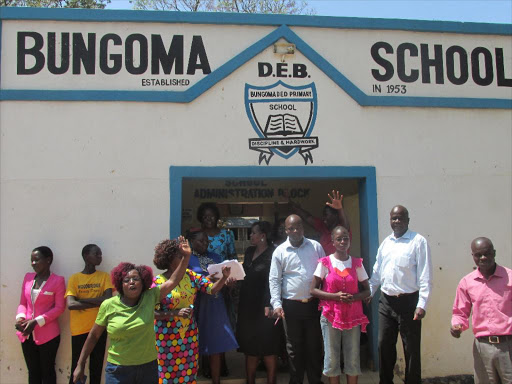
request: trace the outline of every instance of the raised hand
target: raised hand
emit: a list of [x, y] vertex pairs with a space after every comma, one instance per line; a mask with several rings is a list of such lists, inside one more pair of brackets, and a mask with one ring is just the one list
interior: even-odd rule
[[178, 239], [179, 247], [179, 251], [182, 256], [190, 256], [192, 252], [189, 242], [182, 236], [179, 236]]
[[328, 198], [329, 196], [330, 201], [326, 202], [326, 205], [334, 209], [338, 210], [343, 208], [342, 202], [343, 198], [343, 194], [342, 196], [339, 191], [332, 190], [332, 194], [328, 194]]

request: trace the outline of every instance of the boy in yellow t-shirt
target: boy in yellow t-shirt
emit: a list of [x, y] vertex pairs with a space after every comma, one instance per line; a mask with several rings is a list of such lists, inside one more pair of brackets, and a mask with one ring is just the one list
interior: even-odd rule
[[[101, 271], [96, 271], [96, 266], [100, 265], [102, 260], [102, 253], [100, 248], [94, 244], [88, 244], [82, 250], [82, 254], [85, 264], [83, 271], [72, 275], [69, 279], [65, 296], [67, 297], [67, 305], [70, 312], [70, 324], [72, 339], [72, 359], [71, 374], [69, 383], [72, 384], [73, 374], [75, 369], [83, 346], [87, 338], [89, 332], [94, 325], [100, 304], [105, 300], [112, 297], [112, 286], [109, 274]], [[95, 347], [90, 356], [89, 368], [90, 370], [90, 384], [100, 384], [105, 352], [107, 333], [104, 332]]]

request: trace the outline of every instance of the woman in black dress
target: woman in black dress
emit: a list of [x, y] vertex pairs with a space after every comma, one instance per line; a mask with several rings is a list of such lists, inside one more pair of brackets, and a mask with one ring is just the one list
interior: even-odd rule
[[256, 371], [259, 359], [263, 356], [267, 372], [267, 383], [276, 384], [277, 355], [280, 351], [280, 328], [274, 325], [275, 319], [271, 318], [272, 311], [270, 307], [269, 274], [273, 250], [270, 234], [272, 229], [270, 223], [260, 220], [252, 225], [250, 239], [252, 246], [246, 250], [243, 265], [246, 275], [241, 285], [237, 327], [237, 339], [240, 347], [239, 351], [244, 353], [246, 357], [246, 375], [248, 384], [254, 384]]

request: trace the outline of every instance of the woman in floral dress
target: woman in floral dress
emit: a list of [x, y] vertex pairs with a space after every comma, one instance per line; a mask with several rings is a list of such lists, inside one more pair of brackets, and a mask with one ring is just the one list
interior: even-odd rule
[[[159, 384], [167, 384], [196, 383], [198, 351], [198, 329], [193, 314], [193, 304], [198, 291], [210, 294], [216, 294], [224, 285], [230, 273], [230, 268], [224, 267], [222, 271], [222, 276], [217, 282], [213, 283], [207, 278], [188, 269], [179, 284], [158, 305], [155, 312], [155, 322], [156, 344], [158, 355]], [[154, 279], [154, 285], [161, 285], [168, 279], [179, 264], [181, 257], [178, 251], [178, 243], [174, 240], [164, 240], [158, 244], [155, 250], [154, 265], [160, 269], [167, 269], [164, 273], [157, 275]]]

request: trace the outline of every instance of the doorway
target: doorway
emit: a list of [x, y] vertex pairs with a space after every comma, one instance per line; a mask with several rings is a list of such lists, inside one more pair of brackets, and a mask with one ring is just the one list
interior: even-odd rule
[[[378, 247], [377, 195], [375, 171], [375, 167], [345, 167], [341, 166], [317, 167], [267, 167], [251, 166], [204, 167], [170, 166], [170, 237], [175, 238], [189, 228], [199, 225], [195, 217], [197, 206], [204, 201], [215, 202], [219, 205], [222, 220], [234, 230], [237, 241], [237, 254], [243, 255], [251, 221], [266, 220], [273, 223], [276, 218], [285, 216], [289, 213], [288, 200], [296, 202], [315, 216], [320, 216], [323, 205], [327, 199], [327, 193], [338, 188], [344, 195], [344, 205], [351, 224], [353, 238], [351, 252], [354, 256], [363, 258], [365, 268], [370, 275], [374, 263]], [[377, 352], [377, 333], [378, 305], [377, 300], [372, 300], [369, 313], [370, 325], [368, 331], [369, 353], [368, 359], [371, 368], [378, 369]], [[306, 228], [306, 237], [316, 238], [313, 230]]]

